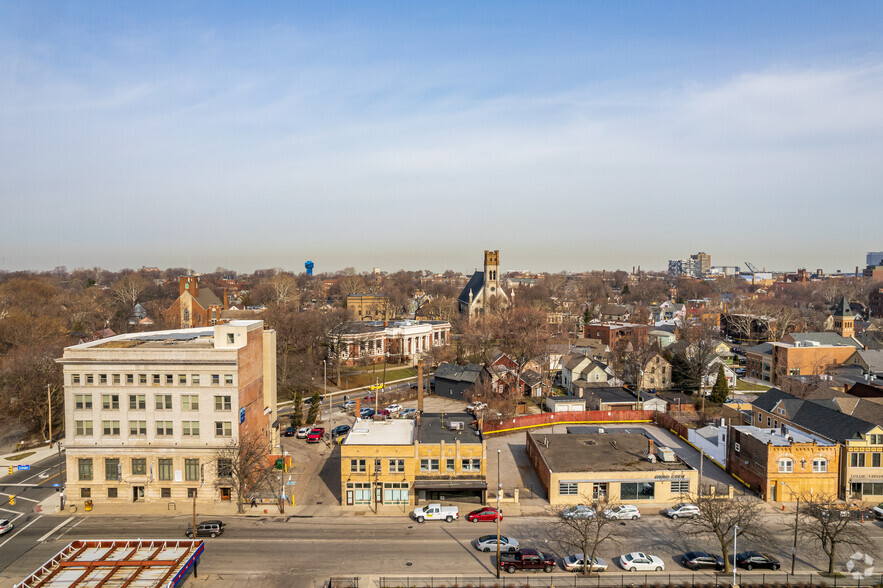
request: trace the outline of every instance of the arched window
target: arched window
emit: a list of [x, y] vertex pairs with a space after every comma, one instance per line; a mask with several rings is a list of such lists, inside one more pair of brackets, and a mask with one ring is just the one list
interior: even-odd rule
[[789, 458], [782, 458], [778, 460], [778, 473], [793, 473], [793, 460]]
[[812, 462], [813, 468], [813, 473], [827, 473], [827, 459], [823, 458], [814, 458]]

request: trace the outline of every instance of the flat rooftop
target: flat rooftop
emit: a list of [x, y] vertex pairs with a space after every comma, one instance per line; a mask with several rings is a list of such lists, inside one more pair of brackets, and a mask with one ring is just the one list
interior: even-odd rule
[[795, 443], [811, 443], [814, 441], [820, 446], [830, 446], [834, 444], [822, 438], [808, 434], [789, 428], [784, 432], [778, 428], [761, 428], [754, 426], [734, 426], [733, 429], [738, 431], [742, 434], [749, 435], [764, 443], [779, 447], [788, 447]]
[[174, 348], [201, 349], [215, 349], [215, 333], [217, 328], [223, 329], [225, 326], [250, 328], [263, 323], [259, 320], [233, 320], [228, 323], [211, 327], [202, 327], [122, 334], [107, 338], [91, 341], [68, 347], [68, 349], [80, 350], [89, 348], [96, 349], [147, 349], [151, 348], [162, 349]]
[[[680, 461], [672, 462], [663, 462], [657, 458], [655, 463], [651, 463], [647, 456], [650, 438], [642, 433], [627, 433], [543, 434], [528, 432], [552, 472], [668, 471], [682, 471], [694, 469]], [[654, 452], [658, 451], [658, 445], [654, 444]]]
[[391, 419], [376, 421], [369, 419], [357, 419], [342, 445], [410, 445], [414, 443], [415, 437], [415, 421], [411, 419]]
[[[453, 412], [451, 413], [425, 413], [421, 415], [417, 430], [417, 439], [420, 443], [437, 444], [443, 441], [447, 443], [454, 443], [458, 440], [462, 443], [481, 443], [482, 439], [481, 435], [476, 435], [475, 429], [471, 425], [474, 419], [473, 415], [463, 412]], [[463, 423], [461, 430], [451, 429], [451, 424], [455, 422]]]

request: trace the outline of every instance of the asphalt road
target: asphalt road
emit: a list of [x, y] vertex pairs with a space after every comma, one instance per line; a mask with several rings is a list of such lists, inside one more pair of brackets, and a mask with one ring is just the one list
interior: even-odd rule
[[[206, 548], [199, 570], [201, 582], [206, 577], [243, 584], [259, 577], [264, 585], [316, 587], [332, 576], [398, 576], [424, 574], [466, 574], [490, 578], [494, 571], [494, 554], [475, 551], [469, 542], [478, 536], [496, 532], [494, 523], [471, 524], [462, 519], [451, 524], [440, 522], [418, 524], [405, 517], [346, 517], [243, 517], [230, 519], [225, 534], [215, 539], [206, 539]], [[0, 586], [10, 586], [46, 561], [73, 539], [182, 538], [190, 517], [183, 515], [165, 516], [115, 517], [85, 514], [77, 516], [24, 515], [14, 532], [0, 539]], [[667, 567], [663, 574], [687, 572], [674, 558], [693, 548], [717, 551], [707, 541], [681, 533], [676, 523], [651, 512], [640, 520], [623, 524], [620, 544], [604, 546], [600, 555], [611, 563], [619, 554], [639, 550], [662, 557]], [[525, 546], [534, 546], [561, 557], [569, 554], [548, 541], [549, 517], [510, 517], [502, 521], [502, 533], [515, 537]], [[768, 523], [782, 540], [773, 546], [739, 545], [739, 550], [761, 547], [781, 559], [785, 571], [790, 568], [791, 535], [787, 517], [770, 513]], [[798, 571], [817, 571], [826, 561], [803, 545], [799, 547]], [[865, 527], [879, 545], [883, 544], [883, 526], [869, 521]], [[621, 572], [613, 565], [612, 574]]]

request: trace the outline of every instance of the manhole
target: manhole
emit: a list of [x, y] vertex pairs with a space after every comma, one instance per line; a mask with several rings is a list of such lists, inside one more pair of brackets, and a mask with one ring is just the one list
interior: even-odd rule
[[405, 565], [407, 566], [411, 566], [413, 565], [412, 562], [408, 561]]
[[321, 505], [324, 503], [321, 501], [316, 502], [317, 505]]

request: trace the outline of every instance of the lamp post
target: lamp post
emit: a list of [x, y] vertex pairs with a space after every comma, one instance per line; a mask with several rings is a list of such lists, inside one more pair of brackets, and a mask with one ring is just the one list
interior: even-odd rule
[[732, 585], [734, 588], [737, 586], [736, 581], [736, 566], [737, 544], [737, 537], [739, 526], [735, 524], [734, 529], [733, 557], [733, 576]]
[[[323, 395], [327, 397], [328, 396], [327, 391], [327, 363], [325, 359], [323, 359]], [[328, 417], [329, 421], [329, 429], [331, 429], [333, 428], [332, 415], [332, 401], [330, 396], [329, 399], [329, 413]], [[329, 436], [331, 434], [330, 430], [329, 431]]]
[[500, 467], [501, 449], [498, 449], [497, 472], [498, 485], [497, 496], [497, 514], [496, 518], [497, 526], [497, 543], [496, 576], [499, 580], [501, 567], [500, 564], [501, 551], [500, 544], [501, 535], [500, 530], [500, 506], [502, 486], [500, 475]]
[[782, 485], [787, 488], [796, 499], [796, 505], [794, 525], [794, 537], [792, 549], [792, 556], [791, 575], [795, 575], [796, 555], [798, 535], [799, 512], [800, 496], [794, 493], [794, 491], [788, 486], [786, 482], [782, 482]]

